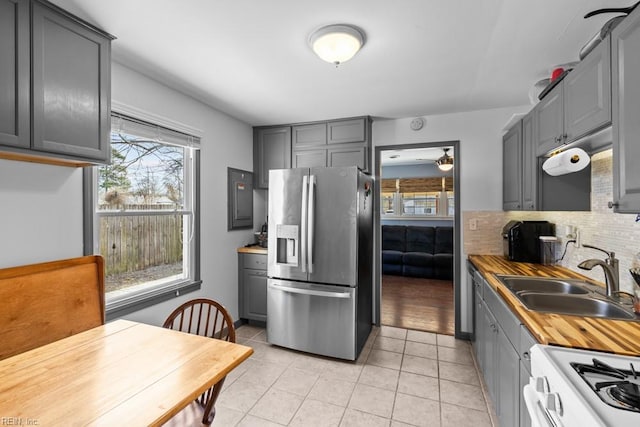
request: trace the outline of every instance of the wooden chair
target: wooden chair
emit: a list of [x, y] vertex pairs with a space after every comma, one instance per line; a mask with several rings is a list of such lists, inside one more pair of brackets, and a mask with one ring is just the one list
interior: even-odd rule
[[[236, 343], [235, 329], [233, 321], [226, 308], [217, 302], [209, 299], [195, 299], [186, 302], [174, 310], [164, 322], [163, 327], [189, 333]], [[215, 404], [224, 383], [226, 376], [195, 400], [204, 408], [202, 423], [211, 424], [215, 415]]]

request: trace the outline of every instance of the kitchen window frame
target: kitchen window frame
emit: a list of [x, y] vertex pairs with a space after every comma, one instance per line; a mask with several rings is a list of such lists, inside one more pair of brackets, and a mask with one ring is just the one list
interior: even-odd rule
[[[184, 145], [186, 151], [192, 158], [189, 162], [185, 162], [185, 175], [190, 173], [191, 177], [190, 189], [185, 182], [185, 194], [188, 190], [192, 195], [190, 209], [181, 209], [180, 214], [191, 216], [190, 223], [192, 227], [192, 233], [188, 257], [188, 272], [187, 277], [153, 286], [143, 290], [132, 291], [126, 295], [106, 300], [105, 309], [105, 316], [107, 321], [115, 319], [140, 310], [200, 289], [201, 285], [200, 227], [200, 149]], [[126, 211], [122, 212], [108, 211], [99, 214], [97, 209], [98, 181], [98, 166], [83, 168], [83, 251], [85, 255], [99, 254], [99, 215], [108, 216], [152, 215], [161, 214], [176, 214], [174, 211], [163, 212], [153, 211]], [[146, 120], [150, 125], [169, 128], [163, 121], [154, 117], [153, 122]]]

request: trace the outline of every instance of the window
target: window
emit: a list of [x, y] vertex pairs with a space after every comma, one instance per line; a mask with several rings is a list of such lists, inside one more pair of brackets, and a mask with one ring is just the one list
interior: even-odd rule
[[405, 178], [381, 179], [381, 213], [383, 217], [447, 217], [454, 216], [455, 209], [454, 202], [453, 183], [452, 178], [446, 177], [426, 177], [422, 178]]
[[121, 115], [114, 115], [112, 119], [111, 142], [111, 164], [92, 168], [85, 180], [85, 194], [90, 202], [91, 220], [91, 252], [102, 255], [105, 262], [105, 288], [107, 313], [118, 312], [122, 314], [199, 287], [198, 232], [198, 138]]

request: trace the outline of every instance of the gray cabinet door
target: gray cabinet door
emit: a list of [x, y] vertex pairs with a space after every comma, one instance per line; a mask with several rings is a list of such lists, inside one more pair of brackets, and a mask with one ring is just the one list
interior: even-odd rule
[[518, 354], [509, 341], [502, 329], [498, 328], [496, 335], [496, 352], [495, 356], [496, 368], [496, 383], [497, 399], [495, 400], [497, 404], [497, 413], [501, 426], [519, 426], [520, 389], [519, 386], [520, 381], [519, 362], [519, 358]]
[[273, 169], [286, 169], [291, 167], [291, 129], [288, 125], [283, 127], [269, 128], [258, 128], [255, 130], [254, 143], [254, 171], [256, 182], [256, 187], [266, 189], [269, 185], [269, 171]]
[[496, 320], [484, 301], [482, 301], [482, 326], [485, 330], [484, 341], [482, 348], [483, 352], [481, 356], [484, 362], [483, 367], [483, 371], [486, 387], [494, 403], [497, 401], [497, 385], [496, 380], [500, 375], [499, 367], [496, 360], [498, 325]]
[[360, 142], [365, 142], [367, 138], [367, 122], [366, 118], [357, 118], [359, 119], [343, 120], [329, 122], [327, 126], [327, 144], [334, 144]]
[[522, 119], [522, 202], [523, 210], [537, 210], [537, 184], [539, 169], [536, 154], [534, 114], [531, 112]]
[[610, 124], [611, 120], [611, 61], [610, 40], [608, 38], [602, 42], [565, 77], [562, 83], [564, 87], [564, 121], [566, 142], [570, 142], [585, 135]]
[[30, 116], [29, 94], [30, 76], [29, 54], [30, 50], [29, 39], [29, 0], [0, 0], [0, 55], [1, 59], [0, 65], [0, 145], [5, 145], [24, 148], [30, 148], [30, 134], [29, 130]]
[[300, 168], [304, 167], [308, 168], [313, 167], [323, 167], [327, 165], [327, 152], [325, 148], [320, 150], [308, 150], [294, 151], [293, 156], [293, 168]]
[[520, 121], [509, 130], [503, 137], [503, 210], [522, 210], [522, 122]]
[[528, 384], [531, 374], [529, 370], [528, 371], [526, 367], [521, 361], [519, 368], [519, 379], [520, 386], [518, 391], [519, 397], [519, 427], [531, 427], [531, 419], [524, 398], [523, 391], [523, 387]]
[[266, 322], [267, 314], [267, 272], [262, 270], [244, 269], [243, 274], [244, 295], [245, 299], [244, 303], [245, 313], [245, 318], [253, 320], [264, 321]]
[[613, 107], [613, 197], [615, 211], [623, 213], [640, 213], [640, 168], [637, 163], [640, 158], [640, 142], [637, 138], [640, 134], [640, 8], [636, 8], [614, 31], [612, 35]]
[[356, 166], [366, 172], [368, 171], [367, 156], [367, 149], [363, 145], [357, 144], [348, 144], [347, 146], [336, 148], [329, 148], [327, 151], [327, 165], [330, 167], [337, 167]]
[[324, 146], [327, 144], [327, 127], [326, 123], [320, 123], [318, 124], [314, 124], [294, 126], [292, 128], [292, 146], [294, 151], [301, 148]]
[[38, 2], [32, 2], [32, 9], [32, 112], [32, 148], [36, 150], [107, 162], [110, 157], [109, 133], [110, 129], [110, 39], [63, 15]]
[[537, 142], [536, 155], [541, 156], [556, 148], [562, 144], [562, 136], [564, 132], [563, 105], [563, 84], [558, 84], [539, 102], [533, 111], [536, 117], [534, 122], [536, 127]]

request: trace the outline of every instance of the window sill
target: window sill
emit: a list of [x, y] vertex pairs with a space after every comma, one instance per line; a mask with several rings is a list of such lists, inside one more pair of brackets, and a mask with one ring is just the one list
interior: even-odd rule
[[199, 280], [195, 281], [186, 280], [181, 282], [171, 284], [142, 292], [133, 293], [129, 296], [115, 299], [106, 303], [106, 322], [134, 312], [180, 296], [187, 293], [199, 290], [203, 281]]

